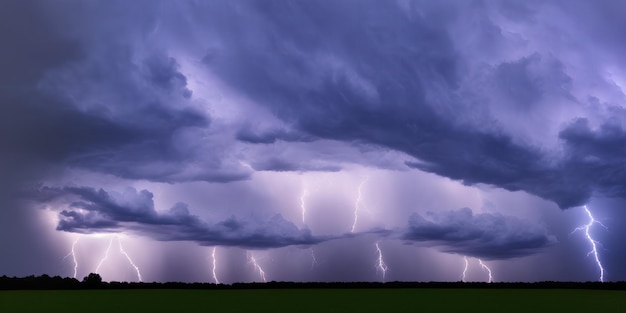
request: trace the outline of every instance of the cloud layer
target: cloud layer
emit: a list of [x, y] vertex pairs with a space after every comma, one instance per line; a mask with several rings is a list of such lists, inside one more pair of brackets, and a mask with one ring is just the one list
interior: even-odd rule
[[313, 236], [308, 229], [300, 229], [277, 214], [269, 218], [259, 218], [241, 219], [233, 215], [229, 218], [219, 222], [209, 223], [190, 213], [186, 203], [178, 203], [166, 212], [160, 213], [155, 210], [152, 193], [146, 190], [137, 191], [131, 187], [120, 193], [113, 193], [88, 187], [67, 187], [61, 188], [43, 187], [30, 197], [45, 202], [55, 201], [62, 205], [69, 202], [67, 208], [60, 211], [57, 230], [87, 234], [118, 232], [131, 232], [162, 241], [189, 241], [208, 246], [233, 246], [256, 249], [281, 247], [293, 245], [311, 245], [334, 238]]
[[534, 254], [556, 243], [556, 237], [547, 234], [545, 229], [532, 222], [514, 217], [488, 213], [474, 214], [468, 207], [459, 210], [438, 212], [429, 212], [425, 217], [416, 213], [411, 216], [408, 223], [408, 228], [402, 236], [406, 241], [418, 242], [425, 245], [435, 247], [443, 252], [452, 253], [489, 260], [499, 260], [525, 256]]

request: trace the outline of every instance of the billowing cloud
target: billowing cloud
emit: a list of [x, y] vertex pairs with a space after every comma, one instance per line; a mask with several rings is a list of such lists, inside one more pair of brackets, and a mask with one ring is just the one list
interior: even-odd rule
[[510, 216], [488, 213], [474, 214], [469, 208], [443, 212], [430, 212], [425, 216], [415, 213], [410, 217], [407, 229], [402, 238], [408, 241], [421, 243], [428, 246], [433, 246], [443, 252], [475, 257], [490, 260], [506, 259], [530, 255], [538, 252], [556, 243], [556, 237], [547, 234], [546, 230], [535, 223]]
[[[626, 85], [623, 1], [422, 1], [418, 0], [266, 1], [83, 1], [0, 1], [0, 36], [4, 49], [0, 49], [0, 227], [8, 234], [0, 242], [16, 253], [0, 261], [17, 269], [28, 257], [11, 238], [18, 237], [47, 249], [37, 238], [46, 213], [21, 206], [14, 198], [15, 190], [40, 183], [47, 186], [93, 186], [53, 188], [29, 195], [38, 201], [58, 204], [58, 230], [77, 233], [132, 232], [154, 239], [261, 248], [312, 244], [326, 239], [309, 234], [304, 224], [321, 233], [339, 232], [354, 219], [353, 209], [364, 215], [360, 220], [394, 229], [405, 222], [406, 209], [431, 207], [443, 197], [455, 203], [441, 207], [487, 206], [492, 197], [522, 197], [534, 206], [527, 211], [521, 201], [511, 206], [494, 206], [502, 213], [516, 209], [515, 216], [530, 216], [540, 208], [556, 205], [563, 209], [588, 203], [626, 200]], [[456, 212], [413, 218], [410, 225], [424, 244], [433, 244], [425, 230], [434, 229], [461, 241], [435, 245], [443, 251], [499, 259], [528, 255], [553, 242], [530, 224], [498, 215], [475, 215]], [[481, 237], [463, 241], [460, 231], [499, 237], [481, 224], [503, 225], [503, 243]], [[546, 212], [548, 225], [565, 228], [569, 213]], [[167, 210], [157, 210], [154, 199], [186, 201]], [[203, 203], [221, 203], [218, 222], [204, 219], [212, 213]], [[112, 192], [110, 186], [138, 186], [138, 190]], [[365, 190], [358, 190], [360, 177], [372, 176]], [[59, 233], [54, 239], [60, 246], [68, 236]], [[285, 216], [261, 214], [271, 208]], [[467, 221], [450, 226], [446, 219]], [[483, 251], [473, 242], [483, 240]], [[313, 192], [313, 184], [326, 186]]]
[[120, 193], [85, 187], [66, 187], [62, 188], [42, 187], [33, 198], [37, 198], [41, 201], [55, 201], [61, 204], [69, 202], [68, 207], [60, 212], [57, 230], [87, 234], [117, 232], [131, 232], [162, 241], [191, 241], [203, 245], [233, 246], [259, 249], [281, 247], [293, 245], [311, 245], [339, 237], [316, 237], [307, 229], [299, 229], [292, 223], [277, 214], [269, 218], [239, 218], [234, 215], [220, 222], [209, 223], [190, 213], [186, 203], [178, 203], [164, 213], [158, 212], [154, 209], [153, 194], [146, 190], [137, 191], [131, 187]]

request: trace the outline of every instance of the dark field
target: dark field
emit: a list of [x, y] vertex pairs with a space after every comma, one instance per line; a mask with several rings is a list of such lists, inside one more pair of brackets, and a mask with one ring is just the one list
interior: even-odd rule
[[521, 289], [279, 289], [254, 290], [139, 290], [22, 290], [0, 291], [0, 312], [200, 312], [369, 312], [547, 312], [626, 312], [626, 291], [615, 290]]

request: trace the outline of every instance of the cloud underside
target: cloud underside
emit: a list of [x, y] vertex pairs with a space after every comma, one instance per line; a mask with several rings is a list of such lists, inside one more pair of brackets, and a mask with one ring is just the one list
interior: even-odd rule
[[419, 214], [414, 214], [410, 217], [407, 229], [401, 237], [408, 242], [431, 246], [443, 252], [464, 255], [488, 260], [507, 259], [526, 256], [537, 253], [557, 242], [555, 237], [547, 234], [545, 229], [529, 221], [499, 214], [484, 213], [475, 215], [468, 207], [454, 211], [438, 212], [431, 212], [425, 217]]
[[178, 203], [163, 214], [154, 209], [153, 194], [146, 190], [137, 191], [131, 188], [120, 193], [85, 187], [72, 187], [58, 188], [44, 187], [36, 192], [34, 197], [43, 202], [57, 202], [61, 205], [68, 203], [66, 208], [60, 211], [57, 230], [85, 234], [128, 232], [163, 241], [190, 241], [206, 246], [233, 246], [256, 249], [274, 248], [295, 245], [314, 245], [337, 237], [316, 237], [307, 229], [299, 229], [293, 224], [278, 214], [268, 218], [240, 219], [234, 216], [219, 222], [209, 223], [190, 213], [186, 204]]
[[58, 214], [59, 219], [57, 230], [85, 234], [128, 232], [163, 241], [188, 241], [207, 246], [234, 246], [246, 248], [263, 249], [297, 245], [310, 246], [330, 240], [366, 235], [390, 237], [435, 247], [441, 251], [488, 259], [506, 259], [525, 256], [540, 252], [556, 242], [555, 237], [547, 235], [546, 230], [525, 220], [498, 214], [474, 214], [467, 208], [454, 211], [427, 214], [427, 219], [418, 214], [411, 215], [407, 227], [400, 230], [375, 229], [359, 233], [330, 236], [315, 236], [307, 229], [298, 229], [295, 225], [278, 215], [268, 218], [252, 218], [244, 219], [234, 216], [219, 222], [209, 223], [190, 213], [186, 204], [179, 202], [166, 212], [157, 212], [154, 207], [153, 194], [146, 190], [137, 191], [131, 187], [121, 192], [113, 192], [87, 187], [42, 187], [31, 192], [29, 198], [37, 199], [40, 203], [55, 203], [59, 207], [64, 207]]
[[[347, 162], [389, 168], [413, 168], [470, 184], [484, 184], [533, 194], [566, 208], [584, 204], [595, 194], [626, 198], [626, 114], [619, 76], [621, 57], [596, 57], [600, 51], [626, 51], [612, 40], [611, 28], [581, 12], [601, 12], [618, 4], [604, 4], [592, 9], [580, 4], [566, 7], [557, 1], [536, 7], [506, 2], [495, 4], [366, 1], [323, 1], [254, 3], [204, 2], [87, 4], [67, 10], [61, 5], [4, 3], [2, 12], [6, 25], [0, 33], [16, 44], [0, 53], [4, 70], [0, 75], [3, 91], [0, 95], [0, 167], [8, 172], [20, 167], [71, 167], [128, 179], [173, 183], [200, 181], [224, 183], [250, 178], [254, 171], [340, 171]], [[558, 28], [535, 24], [543, 10], [564, 11], [563, 22], [580, 20], [580, 35], [566, 43], [532, 36], [538, 30]], [[588, 49], [568, 49], [571, 45], [580, 47], [595, 29], [605, 30], [602, 39]], [[511, 23], [521, 25], [519, 34], [509, 32]], [[380, 156], [389, 151], [397, 154], [382, 162]], [[208, 92], [214, 85], [224, 86], [223, 90]], [[6, 181], [17, 181], [19, 174], [11, 174]], [[23, 29], [21, 37], [7, 29]], [[546, 31], [547, 38], [562, 38]], [[563, 49], [577, 56], [557, 53]], [[612, 70], [610, 75], [595, 68]]]

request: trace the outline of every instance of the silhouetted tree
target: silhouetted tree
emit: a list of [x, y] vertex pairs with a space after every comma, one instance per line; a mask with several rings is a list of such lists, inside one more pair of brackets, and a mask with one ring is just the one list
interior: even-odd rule
[[102, 279], [100, 275], [96, 273], [91, 273], [83, 279], [83, 283], [91, 287], [95, 287], [101, 285], [102, 283]]

